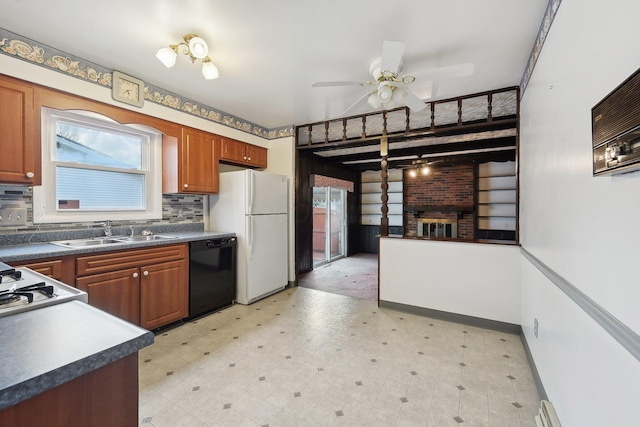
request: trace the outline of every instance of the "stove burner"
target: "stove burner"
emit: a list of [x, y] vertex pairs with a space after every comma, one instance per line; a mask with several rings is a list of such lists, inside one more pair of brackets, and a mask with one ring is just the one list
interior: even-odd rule
[[33, 292], [38, 292], [49, 298], [53, 298], [55, 296], [54, 291], [54, 287], [50, 285], [46, 285], [45, 282], [38, 283], [22, 287], [17, 289], [13, 288], [5, 291], [0, 291], [0, 308], [7, 308], [12, 306], [32, 303], [34, 300]]
[[11, 293], [9, 294], [4, 294], [0, 295], [0, 309], [5, 308], [21, 305], [27, 304], [30, 302], [28, 297], [24, 295], [17, 293]]
[[54, 296], [54, 287], [50, 285], [46, 285], [45, 282], [42, 282], [27, 286], [16, 289], [17, 293], [38, 291], [39, 292], [50, 298]]
[[19, 271], [3, 271], [1, 272], [0, 273], [0, 283], [2, 283], [5, 277], [11, 278], [15, 281], [20, 280], [23, 274]]

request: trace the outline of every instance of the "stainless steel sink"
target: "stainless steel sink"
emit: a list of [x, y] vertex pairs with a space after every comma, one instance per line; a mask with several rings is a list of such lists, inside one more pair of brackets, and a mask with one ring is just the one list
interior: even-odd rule
[[174, 239], [178, 237], [169, 236], [155, 235], [138, 235], [134, 236], [116, 239], [121, 242], [139, 242], [148, 241], [167, 240]]
[[140, 242], [166, 240], [176, 239], [178, 237], [157, 235], [137, 235], [127, 237], [121, 236], [103, 237], [97, 238], [57, 241], [53, 241], [49, 243], [69, 248], [93, 247], [102, 246]]
[[104, 245], [119, 244], [123, 243], [123, 241], [111, 238], [101, 238], [97, 239], [83, 239], [60, 241], [53, 241], [50, 243], [65, 247], [75, 248], [76, 247], [90, 247]]

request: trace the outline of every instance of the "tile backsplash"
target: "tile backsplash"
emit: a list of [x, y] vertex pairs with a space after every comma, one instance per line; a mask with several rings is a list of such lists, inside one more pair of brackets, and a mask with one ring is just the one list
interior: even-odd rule
[[[13, 226], [0, 227], [0, 235], [23, 233], [31, 233], [37, 231], [55, 231], [94, 228], [100, 228], [99, 222], [49, 223], [33, 224], [33, 198], [32, 187], [15, 185], [0, 185], [0, 209], [27, 209], [27, 225], [17, 227]], [[148, 225], [150, 226], [187, 223], [203, 223], [204, 214], [203, 201], [203, 195], [172, 194], [164, 194], [162, 202], [162, 219], [156, 220], [128, 221], [112, 221], [113, 226], [124, 225]]]

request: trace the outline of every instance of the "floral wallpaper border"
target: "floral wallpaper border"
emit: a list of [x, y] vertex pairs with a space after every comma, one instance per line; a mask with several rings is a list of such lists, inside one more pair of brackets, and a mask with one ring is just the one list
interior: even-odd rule
[[[71, 55], [41, 43], [0, 28], [0, 53], [49, 69], [109, 88], [112, 86], [112, 70], [96, 64]], [[294, 126], [288, 126], [272, 129], [267, 129], [255, 124], [209, 106], [203, 105], [152, 85], [145, 84], [145, 100], [157, 104], [211, 121], [216, 123], [270, 140], [294, 136]]]
[[523, 96], [536, 64], [549, 31], [552, 23], [559, 8], [562, 0], [549, 0], [544, 16], [542, 21], [526, 68], [520, 82], [520, 98], [522, 99]]

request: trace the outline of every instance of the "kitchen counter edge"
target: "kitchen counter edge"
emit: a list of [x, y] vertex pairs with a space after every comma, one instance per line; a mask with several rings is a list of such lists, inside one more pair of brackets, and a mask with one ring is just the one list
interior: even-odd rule
[[[67, 302], [0, 318], [0, 334], [4, 344], [0, 349], [0, 358], [5, 366], [20, 366], [21, 369], [10, 368], [2, 374], [0, 381], [0, 411], [139, 351], [154, 342], [154, 336], [151, 332], [122, 320], [80, 301]], [[66, 340], [73, 340], [75, 345], [65, 345], [50, 339], [37, 340], [37, 328], [41, 334], [54, 330], [59, 332], [62, 327]], [[47, 327], [38, 328], [34, 326], [39, 324]], [[104, 331], [100, 335], [95, 332]]]
[[159, 235], [173, 237], [173, 239], [153, 241], [125, 242], [106, 246], [92, 247], [67, 248], [50, 243], [38, 243], [15, 245], [0, 246], [0, 261], [5, 262], [12, 262], [26, 260], [40, 259], [60, 257], [64, 256], [133, 249], [181, 243], [219, 238], [236, 237], [235, 233], [226, 232], [204, 231], [196, 231], [194, 232], [180, 232], [158, 233]]

